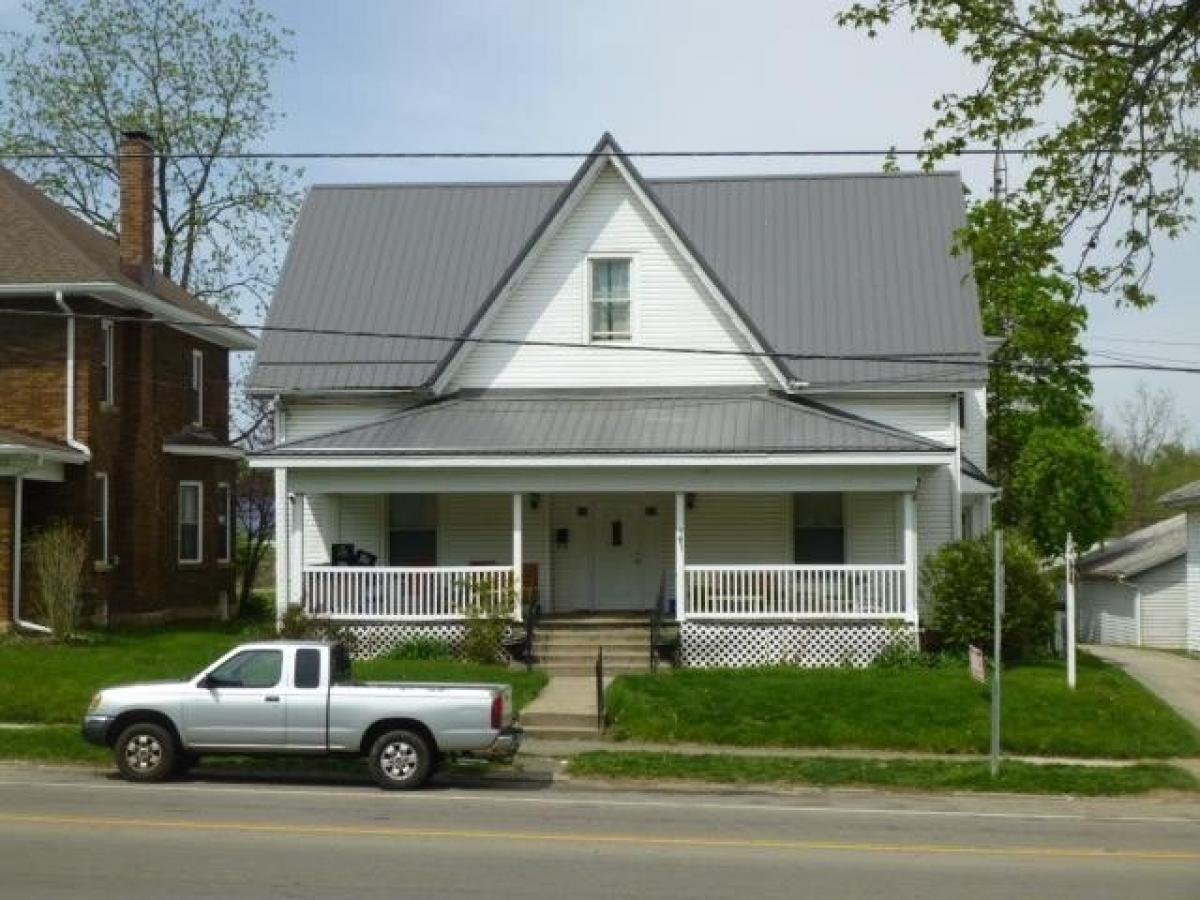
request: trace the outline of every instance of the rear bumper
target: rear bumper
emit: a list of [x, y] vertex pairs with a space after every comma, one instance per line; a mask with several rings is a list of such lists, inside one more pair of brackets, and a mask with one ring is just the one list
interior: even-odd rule
[[84, 720], [81, 729], [84, 740], [92, 744], [100, 746], [107, 746], [107, 734], [112, 718], [105, 716], [87, 715]]
[[510, 760], [516, 755], [523, 740], [524, 730], [518, 726], [514, 725], [501, 730], [496, 739], [483, 755], [494, 760]]

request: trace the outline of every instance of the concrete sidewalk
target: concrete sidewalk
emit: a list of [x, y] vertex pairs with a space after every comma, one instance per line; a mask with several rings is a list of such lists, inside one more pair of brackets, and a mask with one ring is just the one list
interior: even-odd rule
[[1200, 729], [1200, 661], [1163, 651], [1140, 648], [1094, 645], [1081, 645], [1081, 649], [1122, 668], [1196, 727]]

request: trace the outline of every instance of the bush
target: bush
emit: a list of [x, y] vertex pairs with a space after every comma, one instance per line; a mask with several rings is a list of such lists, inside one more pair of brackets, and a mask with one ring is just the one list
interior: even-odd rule
[[275, 615], [274, 592], [270, 590], [254, 590], [243, 600], [238, 612], [238, 618], [244, 622], [257, 624], [271, 622]]
[[430, 637], [414, 637], [397, 646], [387, 654], [387, 658], [392, 660], [413, 661], [428, 661], [447, 660], [453, 657], [452, 649], [449, 643], [441, 639]]
[[342, 643], [351, 653], [356, 648], [357, 638], [351, 629], [337, 623], [309, 616], [300, 606], [290, 604], [279, 622], [276, 637], [287, 640], [326, 640]]
[[[945, 545], [926, 561], [922, 574], [933, 608], [933, 627], [940, 632], [946, 648], [963, 652], [971, 643], [989, 650], [993, 634], [993, 536], [989, 535]], [[1019, 535], [1008, 533], [1005, 538], [1005, 611], [1002, 628], [1004, 655], [1013, 659], [1039, 654], [1049, 649], [1053, 632], [1058, 576], [1043, 569], [1034, 547]]]
[[82, 531], [66, 522], [58, 522], [43, 529], [30, 540], [30, 553], [38, 586], [34, 604], [35, 612], [49, 628], [56, 639], [65, 641], [75, 635], [79, 622], [82, 604], [81, 588], [84, 564], [87, 557], [87, 541]]
[[473, 603], [467, 615], [466, 632], [461, 653], [467, 661], [483, 664], [497, 664], [504, 661], [502, 642], [509, 625], [509, 615], [514, 608], [516, 595], [513, 589], [501, 587], [495, 580], [487, 579], [473, 585]]

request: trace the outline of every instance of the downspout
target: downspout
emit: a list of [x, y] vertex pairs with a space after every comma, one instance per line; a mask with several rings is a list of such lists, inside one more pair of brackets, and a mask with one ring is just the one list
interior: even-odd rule
[[89, 447], [76, 439], [75, 432], [75, 390], [76, 386], [75, 369], [75, 318], [73, 312], [64, 299], [62, 290], [55, 292], [55, 302], [67, 317], [66, 399], [66, 443], [70, 448], [83, 454], [88, 461], [93, 457]]
[[20, 610], [22, 553], [23, 507], [23, 488], [24, 476], [18, 473], [14, 479], [14, 500], [12, 534], [13, 539], [12, 606], [12, 619], [16, 628], [46, 634], [52, 633], [48, 627], [21, 619]]

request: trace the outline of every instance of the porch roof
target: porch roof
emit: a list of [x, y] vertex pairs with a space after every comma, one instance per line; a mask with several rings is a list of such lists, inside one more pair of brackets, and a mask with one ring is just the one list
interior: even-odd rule
[[279, 445], [260, 456], [480, 456], [612, 454], [917, 453], [953, 451], [944, 445], [813, 402], [765, 392], [723, 394], [626, 390], [619, 393], [494, 391], [478, 393], [462, 392], [410, 409], [381, 421]]
[[82, 452], [75, 450], [66, 444], [52, 441], [8, 429], [0, 429], [0, 456], [38, 456], [60, 462], [79, 463], [86, 462], [87, 458]]

